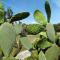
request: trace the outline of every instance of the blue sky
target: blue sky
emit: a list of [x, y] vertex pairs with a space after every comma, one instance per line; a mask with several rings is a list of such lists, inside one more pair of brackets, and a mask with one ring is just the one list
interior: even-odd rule
[[[10, 7], [11, 7], [15, 15], [17, 13], [27, 11], [25, 12], [30, 12], [30, 16], [22, 21], [24, 23], [35, 23], [35, 21], [33, 15], [34, 11], [37, 9], [39, 9], [46, 17], [45, 8], [44, 10], [44, 5], [46, 0], [1, 0], [3, 3], [5, 8]], [[49, 2], [51, 6], [52, 13], [51, 18], [51, 23], [54, 23], [52, 24], [56, 23], [60, 23], [60, 0], [49, 0]]]

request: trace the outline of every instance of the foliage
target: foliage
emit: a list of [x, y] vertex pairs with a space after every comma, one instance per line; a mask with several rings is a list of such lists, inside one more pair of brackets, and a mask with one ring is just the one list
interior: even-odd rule
[[45, 16], [43, 15], [41, 11], [37, 10], [34, 12], [34, 17], [37, 22], [41, 24], [39, 25], [45, 25], [47, 23], [46, 20]]
[[2, 3], [0, 3], [0, 24], [4, 22], [4, 8]]
[[25, 47], [25, 48], [29, 50], [31, 47], [32, 49], [32, 45], [27, 38], [28, 37], [23, 37], [19, 39], [21, 40], [21, 42]]
[[[14, 23], [16, 24], [12, 23], [23, 19], [29, 16], [30, 15], [29, 12], [27, 12], [17, 13], [17, 14], [13, 16], [13, 13], [11, 9], [9, 7], [8, 10], [4, 12], [4, 9], [2, 5], [0, 5], [0, 14], [1, 12], [0, 17], [0, 25], [1, 23], [0, 28], [0, 60], [15, 60], [19, 59], [17, 60], [21, 59], [22, 56], [23, 57], [25, 58], [22, 59], [27, 60], [60, 60], [59, 58], [60, 54], [60, 34], [56, 31], [55, 33], [55, 30], [57, 30], [56, 27], [57, 26], [50, 23], [51, 13], [51, 9], [48, 1], [46, 1], [45, 4], [45, 9], [47, 16], [47, 21], [46, 19], [42, 12], [38, 10], [35, 11], [34, 14], [33, 13], [35, 20], [39, 23], [37, 24], [31, 24], [27, 25], [22, 23], [18, 24]], [[20, 56], [21, 57], [20, 58], [18, 57], [16, 56]], [[8, 18], [6, 18], [6, 14], [7, 16]], [[18, 55], [21, 54], [22, 51], [22, 55]], [[27, 55], [28, 55], [26, 58], [25, 57]], [[8, 20], [9, 19], [9, 22]], [[29, 52], [26, 52], [27, 51]]]
[[47, 16], [48, 23], [49, 21], [50, 23], [51, 14], [51, 10], [50, 5], [48, 1], [46, 1], [45, 4], [45, 8]]
[[46, 58], [43, 52], [41, 51], [39, 54], [39, 60], [46, 60]]
[[[10, 54], [12, 47], [15, 42], [16, 36], [16, 34], [12, 25], [8, 23], [5, 23], [1, 25], [0, 28], [0, 45], [3, 52], [5, 56], [8, 56]], [[3, 42], [3, 46], [2, 44]]]
[[30, 15], [29, 12], [21, 12], [23, 13], [19, 13], [13, 16], [12, 17], [10, 22], [12, 22], [16, 21], [21, 20], [29, 16]]
[[34, 34], [34, 35], [39, 33], [41, 30], [42, 28], [42, 30], [44, 29], [40, 26], [42, 25], [36, 24], [28, 24], [30, 25], [26, 25], [26, 31], [30, 34]]
[[4, 57], [3, 60], [18, 60], [13, 57]]
[[60, 23], [56, 24], [54, 24], [54, 27], [56, 32], [60, 32]]
[[49, 38], [52, 42], [55, 42], [56, 38], [55, 40], [55, 32], [54, 28], [52, 24], [48, 23], [46, 26], [47, 34]]
[[[59, 47], [57, 45], [53, 44], [52, 47], [50, 47], [45, 53], [45, 57], [46, 55], [47, 60], [58, 60], [58, 58], [60, 54]], [[49, 55], [50, 55], [50, 56], [49, 57]]]

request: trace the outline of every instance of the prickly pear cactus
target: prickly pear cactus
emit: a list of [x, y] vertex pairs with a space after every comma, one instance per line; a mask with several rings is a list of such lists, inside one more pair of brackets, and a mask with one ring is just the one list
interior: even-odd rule
[[22, 24], [18, 24], [14, 25], [14, 26], [16, 33], [17, 34], [21, 33], [22, 29]]
[[43, 52], [41, 51], [39, 54], [39, 60], [46, 60], [46, 58]]
[[14, 57], [3, 57], [3, 59], [1, 60], [19, 60], [14, 58]]
[[59, 54], [60, 56], [60, 51], [58, 46], [54, 44], [53, 43], [52, 47], [49, 48], [45, 53], [46, 59], [49, 60], [58, 60]]
[[47, 22], [45, 17], [41, 11], [37, 10], [34, 12], [34, 17], [36, 21], [37, 22], [41, 25], [46, 25]]
[[48, 38], [53, 42], [57, 41], [56, 40], [55, 32], [54, 27], [52, 24], [48, 23], [46, 26], [47, 34]]
[[46, 1], [45, 4], [45, 9], [47, 16], [47, 21], [50, 22], [51, 14], [51, 10], [50, 5], [48, 1]]
[[1, 25], [0, 28], [0, 45], [4, 55], [6, 56], [10, 56], [9, 55], [15, 42], [16, 38], [16, 34], [12, 25], [13, 24], [5, 23]]
[[32, 44], [28, 39], [27, 37], [21, 37], [20, 40], [22, 44], [25, 48], [29, 50], [31, 47], [32, 49]]
[[15, 15], [12, 17], [10, 22], [13, 23], [11, 22], [18, 21], [24, 19], [30, 15], [29, 12], [21, 12], [23, 13], [19, 13]]

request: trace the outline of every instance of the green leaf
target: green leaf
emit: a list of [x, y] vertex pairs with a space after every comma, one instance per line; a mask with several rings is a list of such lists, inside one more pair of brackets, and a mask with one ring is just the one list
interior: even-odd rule
[[0, 49], [0, 57], [1, 59], [3, 54], [2, 53], [1, 46]]
[[0, 23], [3, 23], [4, 21], [4, 11], [0, 10]]
[[3, 57], [3, 59], [1, 60], [19, 60], [14, 58], [14, 57]]
[[56, 32], [60, 32], [60, 23], [56, 24], [54, 24], [54, 27]]
[[46, 58], [43, 52], [41, 51], [39, 54], [39, 60], [46, 60]]
[[60, 44], [60, 36], [59, 38], [59, 46]]
[[51, 43], [47, 41], [43, 41], [40, 45], [40, 48], [43, 49], [47, 48], [53, 45], [51, 44], [53, 43]]
[[26, 18], [30, 15], [29, 12], [21, 12], [23, 13], [19, 13], [15, 15], [12, 17], [10, 22], [18, 21]]
[[40, 44], [39, 41], [40, 43], [40, 38], [36, 38], [32, 43], [33, 47], [34, 48], [38, 47], [36, 46], [40, 47], [39, 44]]
[[37, 34], [38, 35], [27, 35], [28, 40], [32, 43], [36, 42], [35, 41], [35, 40], [40, 38], [41, 37]]
[[47, 60], [58, 60], [58, 59], [60, 52], [59, 47], [57, 45], [53, 44], [54, 45], [45, 52], [45, 57], [46, 55]]
[[37, 60], [38, 58], [38, 51], [36, 50], [32, 50], [31, 55], [32, 58]]
[[47, 36], [46, 32], [40, 32], [39, 35], [41, 35], [47, 38]]
[[32, 44], [28, 39], [27, 37], [22, 37], [20, 38], [21, 42], [26, 49], [28, 49], [32, 48]]
[[45, 10], [47, 15], [47, 19], [49, 23], [50, 22], [51, 14], [51, 10], [50, 5], [48, 1], [46, 1], [45, 4]]
[[10, 53], [15, 42], [16, 38], [16, 34], [14, 29], [12, 25], [13, 24], [5, 23], [1, 25], [0, 28], [0, 45], [3, 52], [5, 56], [9, 56]]
[[54, 26], [52, 24], [48, 23], [46, 26], [47, 34], [48, 38], [53, 42], [55, 42], [56, 38], [55, 40], [55, 33]]
[[[31, 57], [25, 58], [24, 60], [35, 60]], [[36, 60], [36, 59], [35, 59]]]
[[2, 3], [0, 1], [0, 24], [4, 22], [4, 8]]
[[47, 22], [45, 17], [41, 11], [37, 10], [34, 12], [34, 17], [36, 21], [37, 22], [42, 25], [45, 25]]
[[58, 44], [60, 45], [60, 32], [57, 32], [57, 37], [59, 40]]
[[0, 9], [3, 10], [4, 10], [4, 7], [2, 2], [0, 0]]
[[16, 33], [17, 34], [21, 33], [22, 29], [22, 24], [18, 24], [14, 25], [14, 26]]

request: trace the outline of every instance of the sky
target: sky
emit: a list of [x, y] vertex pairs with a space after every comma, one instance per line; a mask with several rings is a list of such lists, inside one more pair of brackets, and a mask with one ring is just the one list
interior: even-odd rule
[[[28, 24], [32, 23], [36, 23], [33, 16], [35, 10], [37, 10], [37, 9], [41, 11], [45, 16], [47, 18], [44, 6], [46, 0], [1, 0], [4, 5], [5, 9], [8, 9], [6, 8], [11, 7], [12, 11], [13, 9], [14, 14], [22, 12], [30, 12], [30, 16], [27, 18], [21, 21], [24, 23], [28, 23]], [[50, 4], [51, 8], [51, 13], [52, 11], [51, 16], [51, 23], [54, 24], [60, 23], [60, 0], [48, 0]]]

